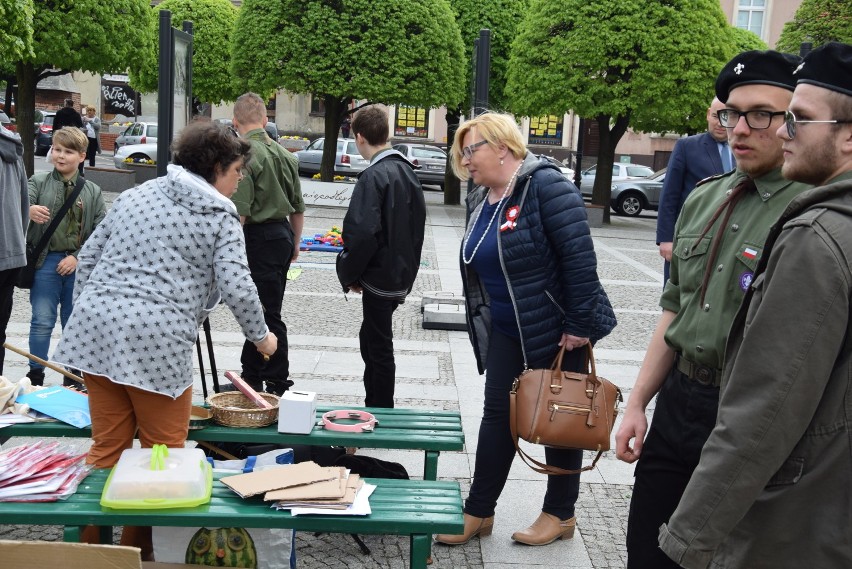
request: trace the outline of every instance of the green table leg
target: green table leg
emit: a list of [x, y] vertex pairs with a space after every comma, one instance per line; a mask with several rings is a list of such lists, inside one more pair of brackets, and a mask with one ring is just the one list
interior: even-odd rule
[[423, 476], [424, 480], [428, 480], [433, 481], [437, 480], [437, 474], [438, 460], [440, 452], [438, 451], [425, 451], [424, 474]]
[[427, 560], [430, 556], [431, 536], [422, 534], [415, 534], [410, 536], [410, 565], [411, 569], [426, 569], [427, 565]]
[[83, 526], [65, 526], [63, 533], [63, 541], [66, 542], [79, 543], [81, 538], [81, 531]]

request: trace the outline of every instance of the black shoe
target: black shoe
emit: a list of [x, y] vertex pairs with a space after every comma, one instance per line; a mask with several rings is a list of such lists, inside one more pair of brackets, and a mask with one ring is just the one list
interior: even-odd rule
[[87, 389], [85, 385], [69, 380], [68, 384], [63, 382], [63, 386], [69, 389], [83, 393], [87, 393]]
[[30, 380], [32, 386], [43, 386], [45, 374], [43, 369], [37, 369], [31, 368], [26, 375]]

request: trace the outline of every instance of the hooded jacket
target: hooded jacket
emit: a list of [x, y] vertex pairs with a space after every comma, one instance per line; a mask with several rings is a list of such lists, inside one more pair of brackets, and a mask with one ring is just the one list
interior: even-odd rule
[[62, 365], [109, 377], [114, 382], [176, 397], [192, 386], [192, 351], [200, 325], [222, 298], [233, 313], [248, 341], [262, 341], [268, 331], [246, 258], [244, 237], [235, 205], [204, 180], [176, 165], [169, 165], [167, 175], [122, 193], [80, 252], [74, 294], [74, 309], [53, 358]]
[[26, 265], [26, 244], [25, 235], [29, 220], [29, 205], [27, 179], [22, 159], [23, 153], [23, 146], [18, 135], [0, 126], [0, 272]]
[[[518, 173], [514, 191], [506, 200], [496, 218], [502, 225], [506, 219], [506, 211], [518, 207], [515, 227], [498, 231], [498, 248], [517, 320], [526, 366], [532, 368], [549, 367], [555, 355], [560, 337], [564, 333], [597, 341], [608, 334], [616, 324], [615, 315], [598, 278], [595, 254], [583, 200], [578, 189], [564, 177], [556, 167], [528, 152]], [[471, 266], [461, 262], [469, 333], [480, 373], [484, 372], [491, 320], [488, 294], [479, 276]], [[465, 236], [471, 232], [471, 220], [477, 210], [481, 208], [488, 191], [486, 187], [477, 187], [466, 199], [468, 225]]]
[[360, 173], [343, 223], [342, 234], [344, 246], [337, 259], [337, 274], [344, 291], [348, 291], [351, 284], [358, 283], [366, 290], [377, 296], [403, 301], [412, 288], [419, 268], [425, 229], [426, 209], [421, 185], [414, 172], [414, 166], [398, 151], [388, 149], [374, 156], [370, 165]]
[[717, 423], [702, 451], [701, 460], [668, 524], [661, 527], [660, 544], [665, 553], [685, 568], [852, 568], [852, 359], [852, 171], [827, 185], [803, 192], [792, 200], [770, 234], [755, 276], [733, 324], [728, 342]]

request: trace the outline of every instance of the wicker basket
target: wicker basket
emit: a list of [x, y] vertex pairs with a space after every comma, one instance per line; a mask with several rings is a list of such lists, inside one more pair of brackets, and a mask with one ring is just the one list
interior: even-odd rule
[[239, 392], [224, 392], [209, 396], [208, 401], [213, 413], [213, 420], [219, 424], [231, 427], [260, 427], [269, 425], [277, 421], [279, 397], [273, 394], [259, 393], [262, 397], [274, 406], [272, 409], [260, 409], [244, 395]]

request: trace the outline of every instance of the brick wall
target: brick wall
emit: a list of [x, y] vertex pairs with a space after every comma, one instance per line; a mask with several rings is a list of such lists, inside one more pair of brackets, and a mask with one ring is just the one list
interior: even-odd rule
[[63, 107], [66, 98], [70, 98], [74, 100], [75, 109], [79, 112], [81, 107], [81, 97], [79, 93], [69, 93], [65, 91], [47, 90], [37, 90], [36, 96], [35, 107], [37, 109], [54, 111]]

